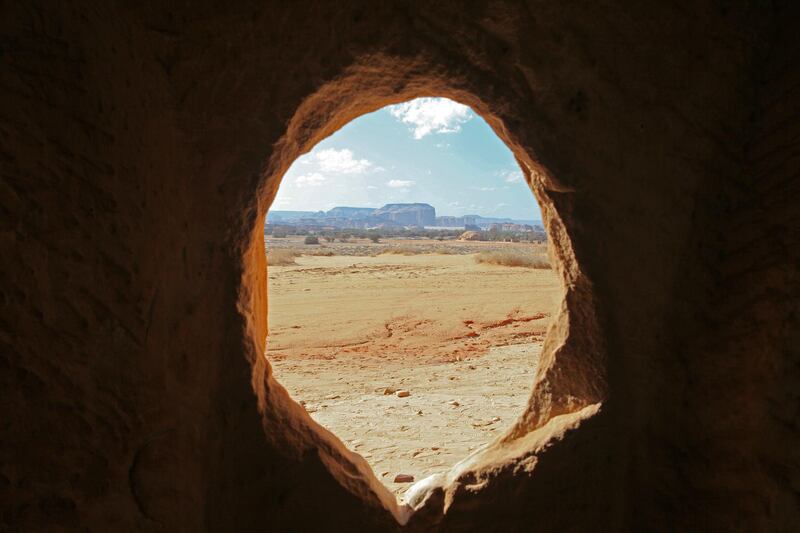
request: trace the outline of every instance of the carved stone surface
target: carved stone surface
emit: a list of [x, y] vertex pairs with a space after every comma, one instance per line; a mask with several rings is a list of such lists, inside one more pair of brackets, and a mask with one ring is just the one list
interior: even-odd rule
[[[129, 3], [88, 0], [74, 3], [6, 2], [0, 5], [0, 273], [0, 530], [385, 531], [400, 529], [424, 531], [795, 530], [800, 526], [800, 91], [797, 7], [792, 3], [556, 2], [260, 2]], [[429, 95], [446, 96], [474, 107], [514, 152], [539, 200], [567, 294], [547, 340], [527, 412], [507, 435], [441, 478], [424, 481], [409, 492], [415, 512], [398, 506], [362, 460], [312, 421], [273, 379], [263, 355], [267, 311], [262, 223], [283, 173], [294, 159], [350, 120], [388, 104]]]

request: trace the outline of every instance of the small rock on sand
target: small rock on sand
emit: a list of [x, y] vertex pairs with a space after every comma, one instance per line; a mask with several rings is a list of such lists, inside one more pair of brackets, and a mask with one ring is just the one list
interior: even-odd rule
[[400, 390], [396, 392], [397, 397], [399, 397], [401, 398], [410, 396], [410, 392], [406, 390]]
[[409, 483], [414, 481], [414, 477], [413, 475], [405, 474], [397, 474], [394, 479], [395, 484], [396, 483]]
[[456, 407], [460, 406], [460, 403], [458, 401], [452, 400], [448, 402], [448, 404], [454, 407]]

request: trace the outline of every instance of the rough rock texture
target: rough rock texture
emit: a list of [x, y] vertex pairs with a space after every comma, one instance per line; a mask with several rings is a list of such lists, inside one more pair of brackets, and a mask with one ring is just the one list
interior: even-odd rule
[[387, 204], [371, 213], [373, 216], [385, 218], [403, 224], [425, 226], [431, 226], [436, 224], [436, 215], [435, 208], [429, 204], [419, 203], [407, 204], [401, 203], [399, 204]]
[[515, 153], [540, 201], [567, 294], [550, 333], [526, 414], [505, 437], [455, 468], [451, 475], [416, 486], [408, 529], [421, 531], [696, 530], [788, 531], [800, 528], [800, 164], [800, 77], [796, 3], [784, 2], [435, 2], [197, 2], [172, 4], [123, 2], [5, 2], [0, 5], [0, 210], [1, 214], [0, 385], [3, 392], [0, 443], [0, 529], [359, 531], [391, 531], [409, 516], [370, 474], [367, 464], [308, 417], [273, 379], [262, 355], [266, 333], [265, 261], [260, 225], [282, 174], [297, 156], [353, 118], [387, 104], [427, 95], [451, 96], [481, 113]]

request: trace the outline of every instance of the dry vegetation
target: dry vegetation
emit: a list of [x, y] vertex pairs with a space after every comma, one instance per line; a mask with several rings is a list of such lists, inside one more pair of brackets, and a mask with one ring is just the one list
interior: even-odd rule
[[316, 249], [299, 251], [295, 251], [296, 255], [315, 256], [330, 257], [338, 254], [333, 249], [325, 248], [318, 248]]
[[379, 255], [389, 254], [392, 255], [407, 255], [405, 256], [424, 254], [431, 254], [452, 255], [458, 253], [454, 250], [447, 247], [437, 247], [404, 245], [395, 245], [380, 251]]
[[494, 250], [477, 253], [475, 256], [476, 262], [502, 266], [517, 267], [522, 267], [538, 269], [550, 269], [551, 265], [545, 256], [540, 254], [535, 255], [524, 253], [518, 250]]
[[399, 245], [387, 248], [381, 251], [379, 255], [417, 255], [427, 252], [417, 247], [405, 245]]
[[299, 250], [294, 248], [272, 248], [267, 250], [267, 264], [273, 266], [287, 266], [296, 265], [296, 258], [302, 256], [317, 256], [328, 257], [337, 255], [334, 250], [327, 248], [320, 248]]
[[295, 259], [298, 254], [293, 249], [279, 248], [269, 249], [267, 253], [267, 264], [274, 266], [282, 266], [295, 265], [296, 263]]
[[549, 268], [545, 245], [539, 244], [503, 242], [476, 242], [447, 239], [388, 239], [375, 243], [367, 239], [349, 239], [345, 242], [336, 242], [327, 237], [326, 244], [306, 244], [304, 236], [291, 236], [283, 238], [269, 237], [265, 241], [269, 266], [293, 266], [298, 264], [296, 260], [301, 257], [327, 257], [342, 256], [357, 257], [443, 255], [476, 255], [475, 262], [495, 265], [539, 269]]

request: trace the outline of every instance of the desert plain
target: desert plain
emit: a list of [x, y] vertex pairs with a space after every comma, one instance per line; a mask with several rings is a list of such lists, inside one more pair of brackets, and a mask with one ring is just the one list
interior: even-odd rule
[[522, 412], [529, 396], [543, 339], [563, 291], [552, 269], [480, 263], [476, 259], [481, 252], [498, 251], [547, 257], [545, 244], [388, 239], [379, 243], [364, 241], [306, 246], [301, 238], [266, 239], [268, 257], [278, 249], [295, 256], [284, 265], [268, 265], [269, 329], [266, 352], [277, 379], [315, 420], [335, 433], [348, 447], [368, 460], [376, 476], [400, 497], [411, 483], [394, 481], [399, 474], [410, 476], [416, 481], [446, 470], [504, 432]]

